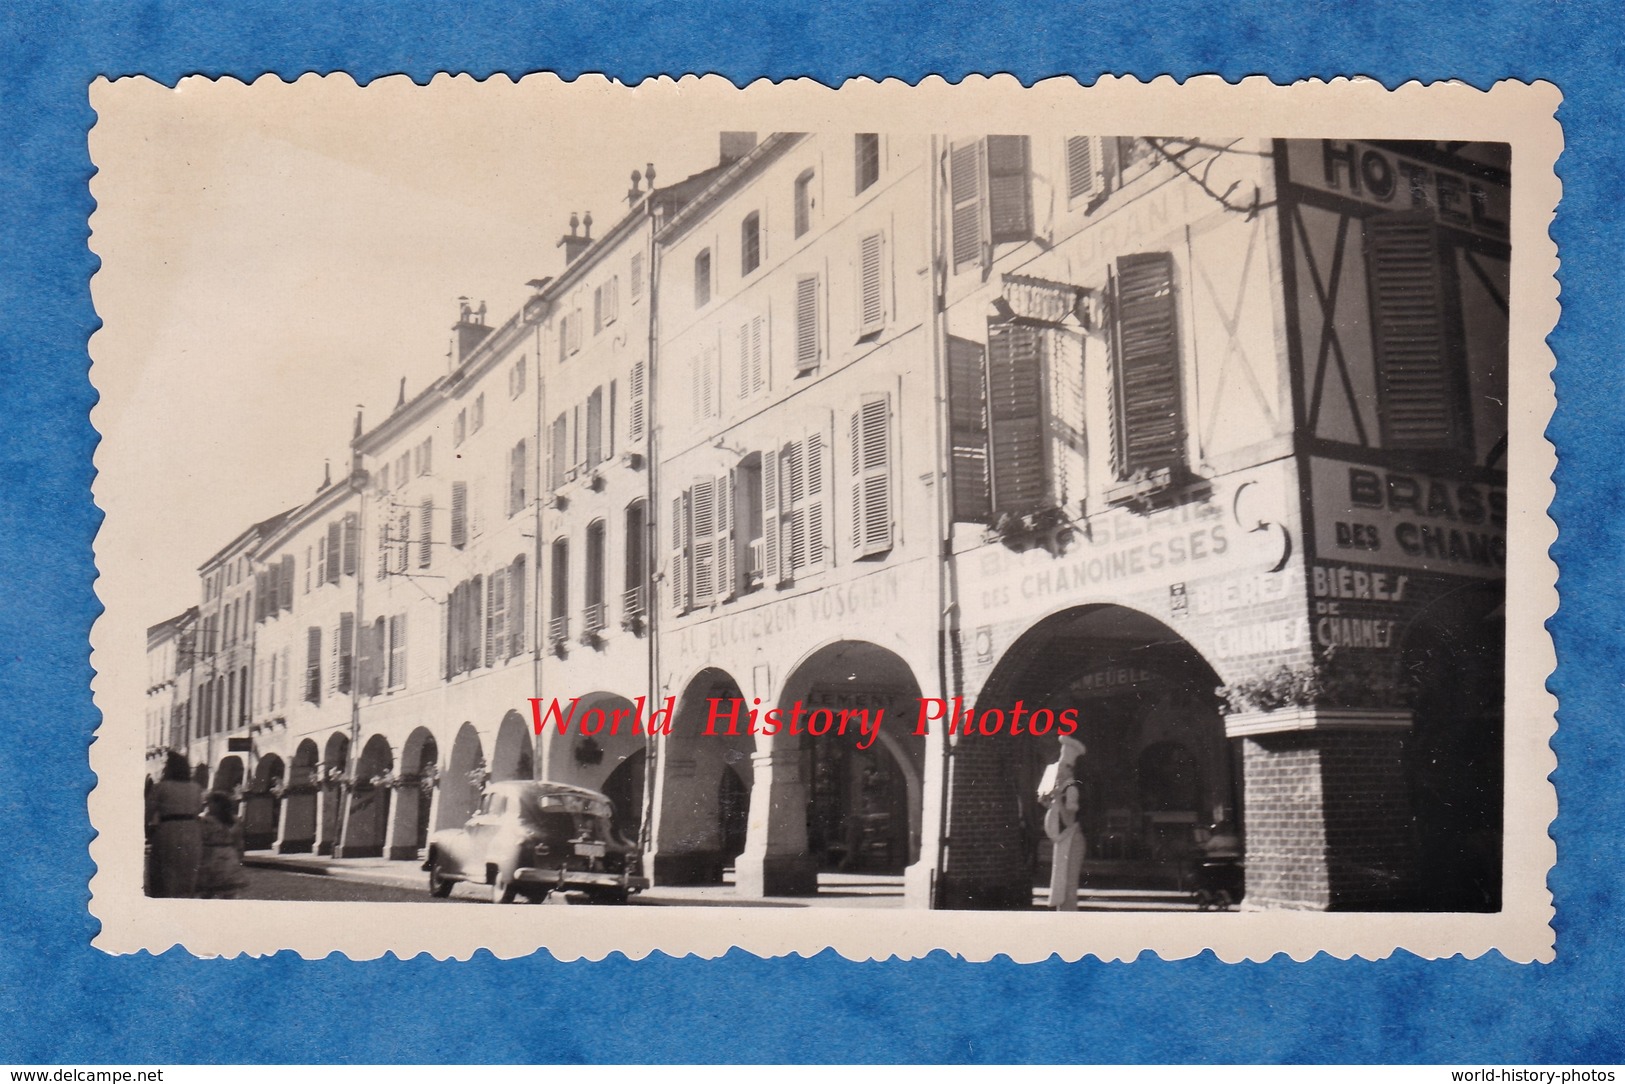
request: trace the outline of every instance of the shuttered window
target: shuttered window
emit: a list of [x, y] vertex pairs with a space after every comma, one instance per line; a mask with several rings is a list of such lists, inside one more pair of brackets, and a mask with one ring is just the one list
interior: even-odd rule
[[821, 359], [820, 313], [820, 284], [818, 274], [799, 276], [796, 281], [795, 305], [796, 367], [798, 375], [807, 373], [817, 369]]
[[865, 395], [860, 406], [850, 417], [851, 457], [851, 503], [852, 545], [856, 556], [868, 556], [887, 552], [892, 546], [893, 504], [890, 453], [890, 403], [888, 394]]
[[988, 175], [990, 238], [995, 243], [1028, 241], [1033, 237], [1033, 221], [1030, 176], [1030, 142], [1028, 136], [990, 135], [987, 139], [986, 160]]
[[828, 482], [827, 442], [821, 432], [814, 431], [781, 447], [778, 457], [780, 474], [776, 496], [780, 503], [780, 527], [778, 540], [780, 581], [792, 580], [797, 574], [822, 568], [827, 554], [827, 516]]
[[605, 589], [605, 566], [606, 531], [604, 521], [596, 520], [588, 525], [585, 541], [585, 555], [583, 607], [583, 631], [589, 634], [595, 634], [603, 630], [606, 624]]
[[354, 575], [357, 570], [359, 522], [356, 513], [345, 513], [342, 522], [342, 574], [347, 575]]
[[860, 336], [880, 331], [885, 321], [884, 288], [884, 235], [877, 232], [863, 236], [859, 242], [858, 265], [858, 321]]
[[432, 537], [433, 505], [432, 498], [424, 497], [420, 505], [419, 516], [418, 568], [427, 570], [432, 564]]
[[987, 522], [991, 510], [988, 462], [988, 433], [984, 349], [980, 343], [951, 336], [947, 342], [953, 513], [954, 520], [960, 522]]
[[589, 470], [594, 468], [604, 459], [603, 444], [603, 391], [600, 387], [594, 389], [587, 399], [586, 422], [586, 466]]
[[520, 554], [509, 567], [507, 576], [508, 590], [508, 648], [510, 657], [519, 655], [526, 649], [526, 558]]
[[1101, 185], [1101, 141], [1099, 137], [1089, 136], [1073, 136], [1066, 139], [1066, 149], [1068, 188], [1068, 198], [1072, 201], [1091, 198], [1099, 192]]
[[394, 539], [394, 560], [393, 571], [403, 574], [407, 572], [410, 566], [411, 534], [411, 512], [407, 508], [397, 512]]
[[738, 398], [748, 400], [760, 394], [767, 387], [767, 370], [765, 352], [766, 338], [765, 317], [755, 316], [741, 324], [739, 331], [737, 380]]
[[357, 644], [357, 690], [360, 695], [369, 696], [376, 695], [379, 691], [376, 684], [377, 662], [376, 638], [372, 626], [364, 625], [358, 629]]
[[547, 469], [547, 485], [549, 492], [555, 492], [565, 484], [568, 465], [568, 415], [561, 412], [554, 420], [550, 428], [549, 451]]
[[307, 627], [307, 651], [304, 700], [314, 704], [320, 704], [322, 690], [322, 654], [321, 647], [322, 631], [319, 626]]
[[1447, 332], [1446, 291], [1438, 234], [1431, 220], [1410, 214], [1382, 214], [1365, 221], [1366, 262], [1371, 302], [1383, 443], [1388, 448], [1462, 449], [1470, 445], [1462, 375]]
[[465, 547], [468, 539], [467, 520], [467, 482], [457, 481], [451, 484], [451, 496], [449, 541], [452, 547], [460, 549]]
[[407, 642], [407, 615], [399, 614], [388, 618], [388, 688], [396, 688], [404, 686], [406, 682]]
[[484, 648], [485, 665], [490, 668], [508, 657], [507, 642], [508, 633], [507, 620], [508, 587], [506, 569], [498, 568], [488, 577], [486, 583], [486, 593], [487, 597]]
[[694, 262], [694, 299], [696, 308], [702, 308], [709, 303], [711, 292], [711, 254], [709, 249], [705, 249], [696, 255]]
[[950, 154], [951, 238], [953, 265], [956, 272], [966, 266], [981, 263], [983, 259], [983, 144], [978, 141], [955, 146]]
[[351, 691], [353, 674], [355, 629], [355, 618], [353, 613], [342, 613], [336, 632], [337, 659], [336, 674], [337, 692], [346, 694]]
[[507, 514], [511, 516], [523, 511], [528, 501], [528, 486], [529, 466], [528, 441], [521, 439], [510, 451]]
[[549, 636], [555, 643], [564, 640], [568, 633], [569, 591], [568, 587], [569, 565], [568, 541], [560, 537], [551, 546], [551, 595]]
[[282, 570], [278, 588], [280, 609], [291, 611], [293, 603], [293, 588], [295, 576], [295, 558], [291, 555], [286, 555], [281, 559]]
[[688, 604], [698, 606], [732, 598], [736, 592], [734, 472], [730, 472], [714, 477], [696, 478], [684, 497], [683, 505], [687, 512], [686, 536], [687, 564], [685, 579], [688, 586]]
[[631, 259], [629, 283], [630, 297], [634, 303], [643, 295], [644, 257], [640, 251], [632, 255]]
[[753, 212], [744, 218], [741, 225], [741, 276], [748, 276], [759, 267], [761, 260], [761, 233], [759, 213]]
[[646, 418], [646, 377], [645, 362], [639, 361], [632, 367], [629, 384], [630, 403], [629, 408], [629, 439], [633, 441], [642, 440], [645, 434]]
[[1182, 408], [1172, 257], [1166, 253], [1147, 253], [1121, 257], [1117, 262], [1113, 373], [1115, 395], [1113, 423], [1117, 473], [1123, 479], [1162, 469], [1175, 469], [1183, 465], [1185, 436]]
[[672, 500], [671, 527], [671, 554], [669, 562], [670, 602], [674, 612], [680, 614], [688, 610], [688, 585], [685, 573], [688, 562], [688, 493], [677, 493]]
[[1043, 360], [1044, 330], [1021, 323], [988, 324], [987, 377], [987, 400], [992, 513], [996, 516], [1004, 513], [1023, 514], [1045, 505], [1047, 495], [1044, 435]]

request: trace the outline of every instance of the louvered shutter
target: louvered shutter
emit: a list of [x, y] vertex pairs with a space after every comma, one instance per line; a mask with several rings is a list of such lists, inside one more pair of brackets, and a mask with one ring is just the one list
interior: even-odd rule
[[959, 522], [986, 522], [991, 510], [988, 465], [988, 430], [986, 408], [986, 379], [984, 349], [978, 342], [949, 336], [947, 347], [952, 478], [953, 518]]
[[639, 361], [632, 367], [630, 379], [630, 439], [635, 441], [643, 438], [645, 430], [645, 362]]
[[281, 609], [291, 611], [293, 603], [293, 593], [295, 574], [295, 558], [291, 555], [287, 555], [282, 558], [282, 569], [279, 587], [279, 600]]
[[507, 657], [506, 646], [506, 620], [507, 590], [505, 569], [498, 569], [491, 574], [487, 582], [487, 605], [485, 647], [485, 666], [494, 666], [501, 660]]
[[523, 652], [528, 639], [526, 625], [526, 572], [525, 557], [519, 556], [510, 567], [507, 576], [509, 592], [508, 608], [509, 656], [517, 656]]
[[355, 575], [357, 568], [358, 546], [358, 520], [355, 513], [346, 513], [342, 521], [342, 571], [344, 575]]
[[328, 537], [325, 532], [318, 535], [316, 542], [316, 558], [314, 582], [314, 586], [319, 587], [327, 581], [327, 553]]
[[421, 501], [419, 515], [418, 568], [423, 569], [430, 568], [432, 563], [432, 538], [433, 504], [432, 498], [426, 496]]
[[284, 647], [281, 660], [281, 670], [279, 678], [279, 704], [288, 705], [288, 693], [289, 675], [291, 664], [291, 647]]
[[352, 686], [354, 655], [355, 621], [353, 612], [341, 614], [338, 636], [339, 640], [339, 656], [338, 691], [342, 693], [350, 693]]
[[326, 582], [337, 583], [341, 574], [341, 559], [343, 551], [343, 533], [342, 522], [336, 520], [328, 525], [326, 547]]
[[851, 463], [852, 545], [857, 556], [866, 556], [885, 552], [891, 548], [893, 516], [890, 459], [890, 411], [889, 396], [880, 394], [865, 396], [858, 410], [851, 415]]
[[805, 438], [804, 467], [806, 482], [806, 547], [807, 565], [812, 568], [820, 567], [825, 559], [827, 544], [829, 486], [827, 456], [827, 442], [822, 432], [814, 431]]
[[318, 626], [307, 627], [307, 654], [305, 691], [304, 700], [319, 705], [321, 697], [321, 680], [322, 664], [321, 643], [322, 629]]
[[603, 460], [603, 395], [601, 387], [595, 389], [589, 396], [587, 404], [587, 435], [586, 464], [589, 469], [594, 467]]
[[692, 573], [691, 596], [696, 606], [711, 602], [716, 592], [716, 563], [715, 540], [717, 505], [715, 478], [696, 478], [689, 492], [689, 508], [691, 543], [691, 565]]
[[1146, 471], [1179, 467], [1184, 461], [1184, 430], [1180, 398], [1180, 381], [1172, 259], [1166, 252], [1122, 256], [1117, 263], [1114, 375], [1116, 412], [1114, 430], [1118, 472], [1124, 478]]
[[684, 539], [685, 532], [684, 495], [680, 494], [673, 497], [672, 505], [671, 530], [672, 545], [669, 577], [671, 588], [671, 601], [673, 610], [680, 614], [686, 609], [686, 578], [684, 574], [686, 558]]
[[507, 514], [511, 516], [517, 513], [523, 505], [523, 458], [524, 444], [523, 440], [510, 449], [507, 504]]
[[1379, 385], [1379, 398], [1384, 445], [1391, 447], [1444, 449], [1465, 445], [1461, 393], [1447, 333], [1439, 243], [1433, 223], [1418, 215], [1376, 215], [1365, 221], [1365, 244]]
[[987, 406], [989, 415], [992, 505], [993, 514], [1032, 512], [1044, 504], [1046, 471], [1043, 439], [1041, 329], [1023, 324], [990, 324], [987, 357]]
[[819, 293], [819, 277], [815, 275], [804, 275], [796, 280], [796, 366], [798, 373], [805, 373], [817, 368], [820, 362]]
[[470, 537], [478, 537], [484, 534], [487, 491], [483, 480], [477, 479], [470, 483], [467, 497], [468, 509], [468, 529]]
[[736, 483], [735, 472], [730, 469], [726, 474], [718, 476], [715, 482], [716, 504], [715, 527], [715, 594], [718, 599], [725, 600], [734, 597], [736, 580], [735, 557], [735, 513], [736, 499], [734, 487]]
[[330, 695], [339, 691], [341, 672], [341, 654], [342, 648], [341, 623], [336, 622], [329, 631], [330, 639], [328, 651], [329, 659], [326, 688]]
[[254, 576], [255, 588], [255, 595], [254, 618], [257, 623], [264, 620], [266, 615], [267, 577], [264, 572], [256, 572]]
[[858, 319], [860, 334], [868, 334], [883, 328], [885, 315], [883, 281], [883, 235], [879, 232], [864, 236], [860, 241], [858, 265]]
[[776, 449], [768, 449], [762, 453], [760, 470], [763, 537], [762, 568], [763, 582], [767, 585], [774, 585], [781, 579], [780, 556], [780, 460]]
[[409, 570], [410, 564], [411, 532], [411, 510], [403, 509], [398, 513], [397, 520], [395, 571], [405, 573]]
[[786, 511], [786, 536], [780, 540], [784, 550], [782, 557], [783, 570], [788, 579], [807, 564], [805, 452], [803, 443], [798, 440], [785, 445], [781, 452], [780, 461], [783, 472], [780, 496]]
[[738, 337], [737, 397], [742, 400], [748, 399], [751, 394], [750, 358], [750, 326], [751, 322], [748, 320], [740, 325]]
[[[425, 438], [422, 447], [422, 461], [421, 474], [432, 474], [432, 438]], [[522, 358], [520, 363], [521, 391], [523, 390], [524, 359]]]
[[1028, 136], [990, 135], [987, 139], [987, 163], [991, 238], [994, 243], [1031, 240], [1033, 234], [1029, 160], [1030, 152]]
[[950, 155], [951, 239], [953, 266], [956, 272], [965, 266], [980, 263], [984, 255], [982, 192], [983, 177], [982, 144], [978, 141], [954, 147]]
[[1093, 197], [1100, 188], [1101, 156], [1100, 138], [1092, 136], [1073, 136], [1066, 139], [1066, 147], [1069, 201]]
[[359, 695], [376, 695], [372, 685], [373, 674], [376, 663], [375, 649], [371, 626], [363, 625], [357, 631], [356, 689]]
[[767, 337], [765, 316], [759, 315], [752, 318], [750, 335], [751, 358], [749, 371], [751, 392], [753, 396], [762, 392], [767, 387], [767, 366], [766, 351]]

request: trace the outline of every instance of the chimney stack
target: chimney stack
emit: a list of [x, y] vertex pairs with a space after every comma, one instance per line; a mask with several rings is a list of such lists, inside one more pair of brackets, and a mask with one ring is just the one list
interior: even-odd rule
[[468, 297], [459, 297], [459, 319], [452, 329], [454, 333], [450, 362], [453, 371], [460, 366], [492, 331], [486, 324], [486, 304], [482, 301], [477, 309], [471, 308]]
[[720, 134], [719, 163], [725, 165], [738, 160], [754, 149], [757, 143], [756, 132], [725, 131]]
[[586, 232], [584, 236], [577, 232], [583, 223], [576, 213], [572, 212], [569, 221], [570, 233], [559, 240], [559, 246], [565, 248], [565, 262], [568, 267], [590, 246], [591, 215], [588, 211], [586, 218]]

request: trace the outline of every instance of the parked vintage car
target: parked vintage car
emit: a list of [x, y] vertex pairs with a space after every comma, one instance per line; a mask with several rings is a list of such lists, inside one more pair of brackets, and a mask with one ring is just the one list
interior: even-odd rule
[[478, 811], [460, 828], [440, 830], [429, 837], [423, 869], [428, 871], [430, 893], [445, 898], [459, 880], [490, 886], [492, 903], [512, 903], [520, 894], [539, 901], [552, 892], [579, 890], [598, 902], [625, 902], [632, 893], [648, 888], [648, 880], [631, 872], [637, 866], [638, 847], [614, 833], [611, 821], [613, 806], [605, 795], [588, 789], [544, 781], [510, 781], [491, 784], [483, 794]]

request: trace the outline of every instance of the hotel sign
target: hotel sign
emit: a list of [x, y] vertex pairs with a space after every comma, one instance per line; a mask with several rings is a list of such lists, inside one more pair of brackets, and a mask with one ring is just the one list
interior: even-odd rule
[[1287, 153], [1290, 178], [1294, 183], [1393, 211], [1415, 211], [1429, 214], [1441, 225], [1504, 241], [1509, 237], [1510, 191], [1506, 185], [1440, 166], [1357, 140], [1289, 140]]

